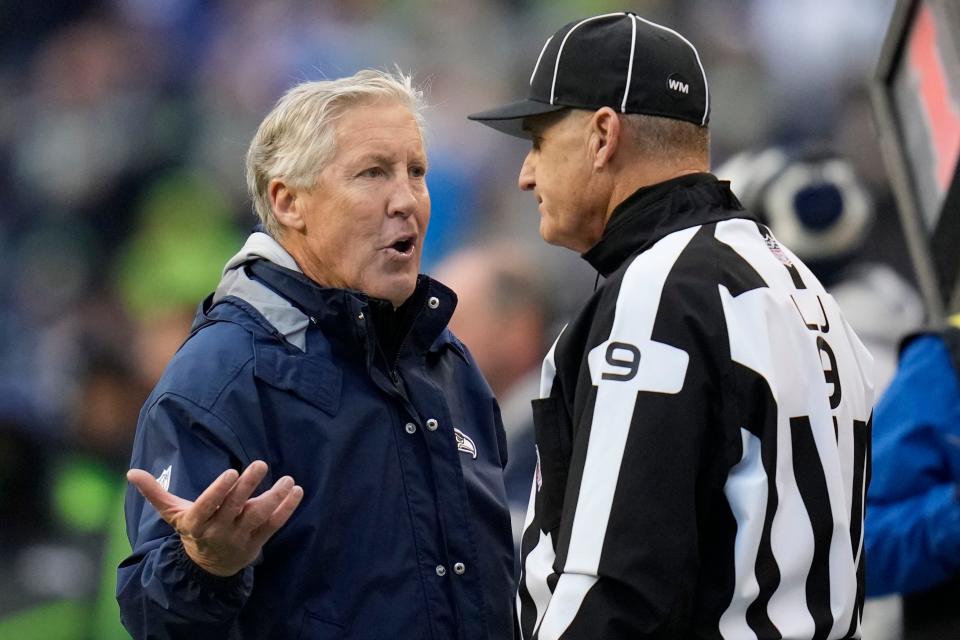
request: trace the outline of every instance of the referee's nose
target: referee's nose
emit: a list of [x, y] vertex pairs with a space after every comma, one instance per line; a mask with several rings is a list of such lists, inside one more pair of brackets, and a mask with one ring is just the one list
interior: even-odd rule
[[535, 154], [535, 150], [531, 149], [525, 158], [519, 173], [518, 182], [518, 186], [521, 191], [530, 191], [534, 189], [536, 185], [535, 176], [536, 163]]

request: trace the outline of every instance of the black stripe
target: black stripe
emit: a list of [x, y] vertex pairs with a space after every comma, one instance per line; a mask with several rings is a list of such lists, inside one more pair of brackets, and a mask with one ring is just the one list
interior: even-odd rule
[[832, 628], [834, 620], [830, 605], [830, 585], [829, 557], [834, 523], [830, 505], [828, 489], [822, 462], [818, 453], [811, 423], [807, 416], [790, 418], [790, 425], [794, 473], [797, 485], [810, 519], [814, 538], [814, 547], [811, 565], [806, 584], [807, 606], [815, 623], [814, 640], [822, 640], [827, 638]]
[[865, 593], [865, 565], [862, 557], [857, 570], [857, 584], [856, 601], [853, 615], [851, 619], [851, 623], [845, 636], [844, 640], [855, 638], [855, 634], [858, 626], [862, 619]]
[[[768, 284], [752, 265], [730, 246], [713, 238], [713, 248], [702, 253], [705, 257], [716, 261], [722, 268], [719, 273], [719, 284], [725, 286], [732, 297], [736, 297], [745, 292], [761, 288], [769, 288]], [[715, 235], [717, 224], [709, 225], [710, 234]]]
[[526, 570], [523, 562], [536, 545], [539, 538], [539, 527], [534, 523], [523, 533], [521, 545], [521, 568], [519, 578], [518, 595], [520, 602], [519, 618], [524, 637], [531, 637], [536, 620], [536, 608], [526, 585]]
[[[851, 541], [853, 557], [855, 557], [859, 547], [864, 515], [865, 516], [863, 498], [864, 490], [863, 483], [869, 486], [872, 462], [872, 414], [867, 422], [854, 420], [854, 456], [853, 501], [851, 513]], [[847, 635], [852, 638], [862, 617], [863, 606], [865, 594], [865, 559], [862, 552], [857, 567], [857, 588], [855, 609]]]
[[855, 557], [859, 547], [864, 514], [863, 493], [862, 488], [869, 461], [866, 457], [869, 435], [868, 423], [861, 421], [855, 420], [853, 424], [854, 450], [854, 464], [852, 486], [851, 532], [851, 543], [852, 551]]
[[559, 575], [556, 573], [551, 573], [547, 578], [547, 585], [552, 595], [555, 592], [557, 584], [559, 580]]
[[[563, 516], [556, 534], [555, 544], [557, 555], [554, 567], [562, 570], [566, 565], [576, 508], [578, 502], [584, 471], [589, 439], [592, 426], [592, 418], [596, 409], [595, 404], [597, 393], [597, 387], [580, 387], [589, 389], [584, 406], [578, 412], [578, 417], [573, 420], [574, 437], [573, 454], [570, 460], [569, 469], [563, 501]], [[580, 380], [579, 385], [591, 383]], [[589, 374], [589, 369], [585, 366], [583, 369]]]
[[[771, 541], [772, 524], [779, 504], [779, 499], [775, 481], [777, 465], [777, 434], [775, 426], [776, 410], [774, 405], [771, 416], [774, 420], [773, 428], [767, 429], [761, 440], [761, 459], [768, 481], [768, 495], [763, 527], [758, 547], [755, 565], [755, 572], [759, 588], [758, 596], [748, 607], [745, 613], [745, 618], [748, 625], [758, 638], [780, 640], [783, 636], [769, 617], [768, 606], [770, 600], [780, 584], [781, 574], [772, 550]], [[773, 399], [767, 399], [771, 404]]]

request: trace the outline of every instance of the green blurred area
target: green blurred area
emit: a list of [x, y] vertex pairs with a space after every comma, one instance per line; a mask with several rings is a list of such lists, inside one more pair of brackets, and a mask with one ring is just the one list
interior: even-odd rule
[[[14, 640], [127, 640], [131, 638], [120, 622], [120, 611], [115, 597], [116, 567], [130, 552], [123, 516], [123, 501], [127, 483], [118, 484], [117, 479], [104, 468], [85, 460], [76, 459], [66, 464], [55, 485], [57, 500], [68, 498], [74, 500], [62, 517], [85, 530], [97, 530], [103, 536], [104, 546], [100, 569], [99, 587], [91, 600], [58, 600], [42, 604], [0, 619], [0, 638]], [[85, 490], [79, 493], [60, 488], [75, 481]], [[93, 521], [91, 513], [99, 516], [99, 521]], [[81, 518], [75, 518], [78, 512], [85, 513]]]
[[137, 214], [137, 229], [118, 257], [117, 280], [122, 298], [134, 317], [146, 317], [153, 313], [184, 306], [195, 307], [217, 284], [224, 264], [240, 247], [243, 239], [233, 220], [228, 200], [200, 175], [184, 171], [170, 174], [158, 180], [146, 193]]
[[[241, 247], [242, 239], [227, 199], [204, 175], [180, 169], [157, 178], [143, 194], [134, 213], [135, 225], [127, 241], [119, 249], [112, 278], [128, 313], [143, 335], [152, 336], [150, 322], [173, 310], [192, 310], [217, 284], [223, 264]], [[88, 582], [99, 586], [81, 598], [35, 602], [0, 619], [0, 639], [35, 640], [109, 640], [130, 638], [122, 626], [115, 596], [117, 566], [130, 552], [124, 525], [123, 500], [126, 484], [116, 464], [90, 449], [90, 442], [75, 442], [76, 450], [70, 449], [52, 455], [49, 497], [53, 520], [50, 541], [78, 550], [99, 563], [96, 576]]]

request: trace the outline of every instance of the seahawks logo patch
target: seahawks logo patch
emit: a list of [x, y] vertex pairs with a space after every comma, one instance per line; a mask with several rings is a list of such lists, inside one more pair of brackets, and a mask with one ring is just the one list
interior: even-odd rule
[[156, 478], [156, 480], [165, 491], [169, 490], [170, 481], [172, 472], [172, 464], [162, 471], [159, 477]]
[[460, 452], [469, 454], [473, 459], [477, 459], [478, 456], [476, 446], [472, 439], [457, 428], [454, 428], [454, 433], [458, 451]]

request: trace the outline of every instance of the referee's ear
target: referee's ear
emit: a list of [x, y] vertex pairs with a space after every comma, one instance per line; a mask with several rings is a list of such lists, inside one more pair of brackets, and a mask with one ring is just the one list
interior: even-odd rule
[[622, 137], [622, 124], [619, 114], [610, 107], [602, 107], [595, 112], [589, 122], [590, 134], [590, 153], [594, 170], [602, 171], [609, 168], [619, 149]]

